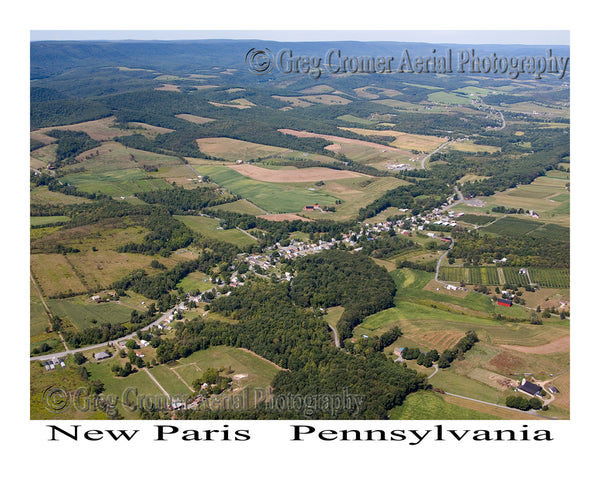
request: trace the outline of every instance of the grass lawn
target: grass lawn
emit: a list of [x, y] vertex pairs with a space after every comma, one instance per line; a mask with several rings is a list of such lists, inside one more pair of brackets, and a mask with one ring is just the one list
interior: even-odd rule
[[408, 396], [405, 400], [402, 405], [396, 407], [389, 411], [389, 418], [392, 420], [427, 420], [431, 419], [440, 420], [483, 420], [500, 419], [498, 417], [468, 409], [460, 406], [447, 403], [442, 395], [431, 392], [416, 392]]
[[182, 287], [185, 292], [191, 292], [197, 290], [203, 291], [208, 290], [214, 287], [214, 284], [210, 280], [209, 276], [201, 272], [192, 272], [180, 281], [177, 285], [177, 287]]

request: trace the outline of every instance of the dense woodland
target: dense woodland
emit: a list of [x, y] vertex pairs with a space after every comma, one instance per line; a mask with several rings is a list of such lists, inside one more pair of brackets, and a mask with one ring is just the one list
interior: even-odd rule
[[525, 235], [505, 236], [486, 235], [476, 231], [468, 232], [463, 231], [462, 233], [454, 234], [455, 243], [453, 248], [448, 252], [449, 260], [459, 259], [468, 265], [474, 265], [491, 264], [494, 259], [507, 258], [506, 265], [522, 267], [532, 266], [543, 267], [568, 268], [570, 264], [570, 254], [569, 249], [565, 247], [565, 239], [546, 238], [543, 242], [537, 238]]

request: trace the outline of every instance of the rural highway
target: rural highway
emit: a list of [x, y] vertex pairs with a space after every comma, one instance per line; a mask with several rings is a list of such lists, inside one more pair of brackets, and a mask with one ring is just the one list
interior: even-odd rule
[[[50, 360], [54, 358], [60, 358], [74, 353], [87, 351], [117, 343], [133, 338], [136, 334], [135, 332], [119, 338], [98, 344], [97, 344], [74, 349], [68, 349], [64, 351], [38, 356], [30, 357], [30, 361], [43, 361]], [[142, 331], [146, 331], [164, 321], [172, 314], [176, 308], [183, 306], [183, 303], [180, 304], [162, 315], [156, 320], [150, 324], [140, 329]]]
[[424, 157], [421, 161], [421, 168], [425, 170], [425, 163], [427, 159], [428, 159], [434, 154], [438, 152], [445, 147], [454, 141], [455, 140], [449, 140], [441, 145], [436, 149]]

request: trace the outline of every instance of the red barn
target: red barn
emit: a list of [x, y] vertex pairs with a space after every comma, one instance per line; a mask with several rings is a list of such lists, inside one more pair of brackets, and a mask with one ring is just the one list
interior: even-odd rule
[[497, 304], [501, 306], [511, 307], [512, 305], [512, 300], [508, 299], [500, 298], [497, 300]]

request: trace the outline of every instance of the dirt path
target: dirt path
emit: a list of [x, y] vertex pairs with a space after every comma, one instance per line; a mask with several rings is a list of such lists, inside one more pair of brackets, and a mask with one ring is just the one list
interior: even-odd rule
[[171, 396], [162, 386], [156, 379], [149, 371], [145, 366], [143, 369], [146, 372], [150, 378], [158, 387], [164, 394], [166, 396], [170, 398]]
[[570, 349], [570, 336], [565, 336], [560, 338], [546, 344], [537, 346], [528, 346], [506, 345], [500, 345], [501, 347], [512, 350], [518, 351], [523, 353], [542, 354], [555, 353], [567, 351]]
[[[49, 325], [52, 330], [52, 322], [53, 316], [49, 308], [44, 299], [40, 288], [36, 281], [31, 272], [30, 273], [30, 278], [33, 285], [43, 305], [49, 320]], [[66, 351], [68, 351], [68, 347], [60, 331], [57, 333]]]
[[171, 368], [170, 369], [182, 382], [191, 392], [194, 392], [194, 390], [181, 376], [175, 369]]
[[265, 358], [250, 350], [243, 348], [239, 347], [238, 349], [246, 352], [251, 354], [256, 357], [270, 364], [280, 370], [287, 371], [289, 371], [289, 369], [284, 368]]

